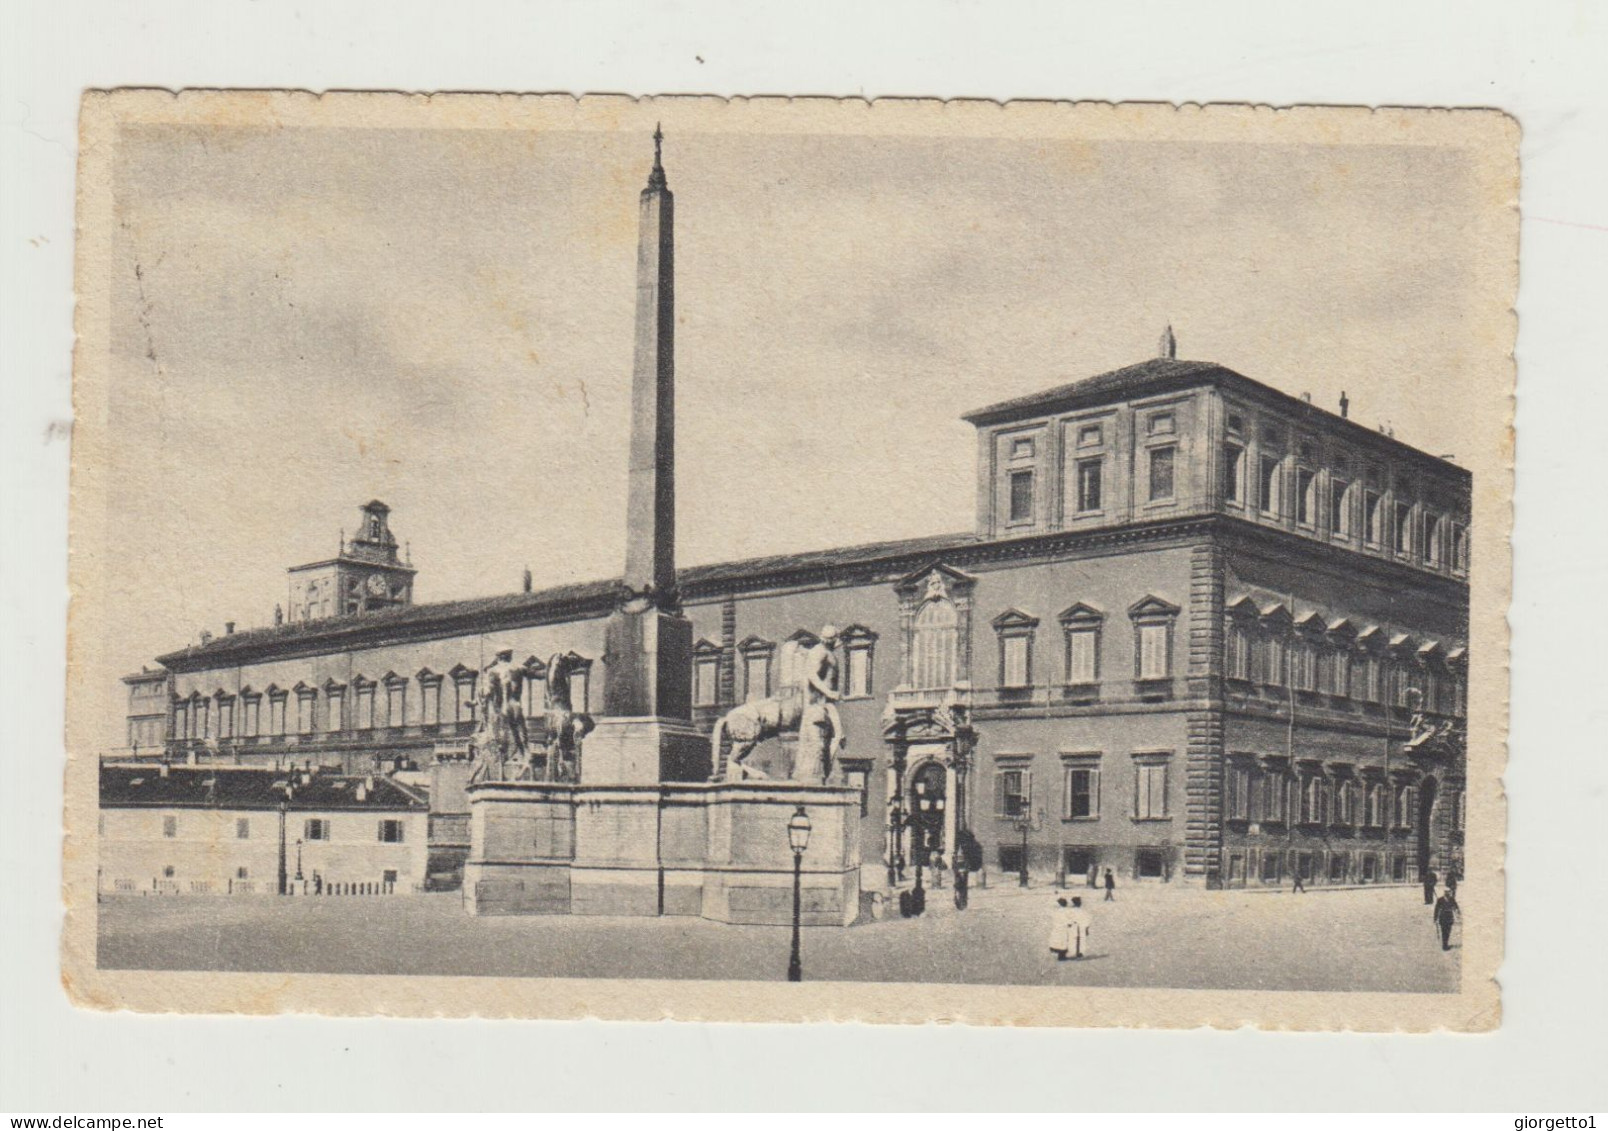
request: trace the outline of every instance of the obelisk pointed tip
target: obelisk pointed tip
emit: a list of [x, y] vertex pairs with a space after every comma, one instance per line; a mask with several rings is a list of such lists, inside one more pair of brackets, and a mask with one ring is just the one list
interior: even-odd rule
[[662, 131], [661, 124], [657, 122], [653, 136], [654, 146], [654, 161], [648, 180], [648, 190], [663, 190], [667, 184], [662, 162], [662, 144], [664, 136]]

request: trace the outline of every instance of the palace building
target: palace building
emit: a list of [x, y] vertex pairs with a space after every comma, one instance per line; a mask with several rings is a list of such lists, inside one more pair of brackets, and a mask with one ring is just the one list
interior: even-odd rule
[[[652, 591], [673, 593], [690, 625], [692, 724], [705, 733], [735, 704], [794, 692], [822, 625], [837, 626], [846, 745], [837, 774], [861, 793], [861, 860], [875, 874], [978, 856], [988, 873], [1080, 878], [1110, 868], [1121, 880], [1214, 886], [1400, 882], [1462, 866], [1470, 473], [1449, 463], [1338, 414], [1213, 363], [1179, 360], [1170, 329], [1156, 358], [966, 413], [976, 432], [976, 526], [968, 532], [677, 569], [653, 544]], [[133, 753], [174, 762], [428, 775], [433, 883], [467, 852], [463, 756], [474, 727], [478, 674], [504, 649], [528, 660], [527, 715], [540, 742], [541, 677], [552, 656], [581, 657], [571, 688], [576, 711], [599, 713], [609, 691], [604, 626], [627, 588], [622, 578], [429, 605], [412, 603], [413, 565], [398, 554], [386, 506], [374, 500], [336, 558], [291, 569], [289, 615], [268, 628], [223, 634], [158, 658], [163, 668], [128, 676]], [[658, 161], [652, 181], [661, 321], [638, 331], [669, 363], [669, 209]], [[761, 746], [751, 761], [786, 777], [792, 752], [786, 739]]]
[[[972, 829], [995, 872], [1032, 871], [1077, 876], [1109, 866], [1122, 878], [1230, 885], [1286, 882], [1296, 869], [1310, 882], [1400, 882], [1457, 866], [1461, 854], [1470, 480], [1466, 470], [1217, 365], [1163, 357], [966, 414], [977, 430], [978, 507], [976, 531], [682, 569], [678, 583], [695, 638], [691, 663], [695, 721], [706, 730], [729, 707], [798, 685], [798, 663], [824, 623], [840, 627], [846, 779], [863, 789], [865, 861], [912, 855], [919, 840], [948, 859], [960, 828]], [[613, 581], [414, 606], [393, 559], [369, 561], [351, 551], [323, 566], [343, 607], [325, 614], [321, 589], [279, 626], [222, 635], [159, 658], [163, 669], [130, 676], [130, 732], [146, 736], [139, 752], [178, 761], [287, 766], [312, 763], [358, 774], [458, 759], [474, 724], [476, 674], [504, 647], [541, 669], [552, 654], [573, 651], [590, 660], [575, 688], [577, 710], [596, 709], [604, 680], [603, 627], [619, 586]], [[150, 746], [153, 686], [166, 698], [166, 741]], [[444, 784], [432, 807], [447, 828], [463, 793]], [[754, 759], [785, 774], [784, 742]], [[539, 733], [541, 686], [529, 682], [527, 711]], [[392, 546], [382, 503], [363, 508]]]

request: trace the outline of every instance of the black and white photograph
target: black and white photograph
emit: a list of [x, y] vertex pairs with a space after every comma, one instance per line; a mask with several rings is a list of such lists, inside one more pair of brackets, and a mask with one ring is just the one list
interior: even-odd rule
[[[855, 1016], [1110, 1023], [1489, 1028], [1499, 1021], [1508, 461], [1517, 131], [1502, 113], [802, 102], [112, 92], [87, 95], [74, 561], [69, 963], [84, 1004], [163, 1009], [161, 974], [217, 973], [216, 992], [257, 1011], [291, 1007], [300, 984], [329, 1012], [454, 1010], [556, 1015], [606, 992], [723, 1017], [722, 983], [802, 983]], [[234, 976], [291, 976], [282, 999]], [[786, 1018], [806, 999], [770, 997], [759, 1015]]]

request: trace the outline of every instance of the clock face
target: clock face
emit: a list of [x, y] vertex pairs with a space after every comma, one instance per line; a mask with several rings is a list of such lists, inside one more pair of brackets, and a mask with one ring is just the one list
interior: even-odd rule
[[369, 576], [367, 583], [367, 587], [370, 594], [377, 596], [384, 595], [387, 590], [386, 578], [381, 574], [376, 573]]

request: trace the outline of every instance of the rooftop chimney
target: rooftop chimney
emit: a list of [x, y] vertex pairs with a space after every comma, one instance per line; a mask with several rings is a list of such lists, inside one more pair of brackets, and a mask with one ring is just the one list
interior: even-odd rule
[[1302, 402], [1309, 404], [1313, 401], [1310, 392], [1304, 391], [1301, 395]]
[[1340, 396], [1340, 414], [1342, 418], [1348, 418], [1349, 410], [1349, 400], [1343, 389]]
[[225, 635], [231, 635], [235, 633], [236, 622], [232, 621], [225, 621]]
[[1164, 330], [1159, 342], [1158, 357], [1165, 359], [1175, 359], [1177, 355], [1177, 342], [1172, 328], [1169, 323]]
[[523, 592], [528, 593], [532, 592], [533, 588], [533, 577], [530, 569], [526, 567], [523, 572], [522, 583]]

